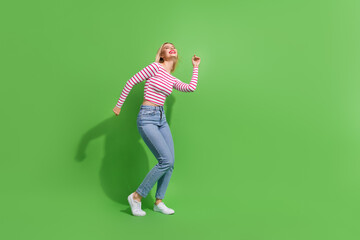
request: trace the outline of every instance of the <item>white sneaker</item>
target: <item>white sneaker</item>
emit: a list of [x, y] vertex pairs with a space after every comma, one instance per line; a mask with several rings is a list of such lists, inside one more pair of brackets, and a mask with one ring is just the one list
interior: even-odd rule
[[131, 193], [128, 197], [128, 201], [130, 205], [132, 213], [135, 216], [145, 216], [146, 214], [146, 212], [141, 209], [141, 202], [138, 201], [133, 198], [133, 194], [135, 193]]
[[161, 212], [165, 214], [173, 214], [175, 211], [173, 209], [169, 208], [162, 202], [161, 201], [158, 205], [154, 204], [154, 211], [159, 212]]

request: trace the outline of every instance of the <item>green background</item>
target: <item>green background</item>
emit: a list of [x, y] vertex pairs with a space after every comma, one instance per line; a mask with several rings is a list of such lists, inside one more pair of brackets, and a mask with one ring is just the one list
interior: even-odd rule
[[[1, 203], [1, 239], [107, 239], [139, 238], [154, 239], [194, 239], [199, 238], [265, 240], [344, 239], [359, 239], [360, 129], [360, 83], [359, 78], [360, 2], [356, 0], [307, 0], [177, 1], [58, 1], [4, 1], [0, 2], [1, 132]], [[136, 119], [143, 96], [144, 82], [134, 87], [117, 118], [112, 111], [127, 80], [141, 69], [155, 60], [156, 52], [163, 42], [174, 42], [180, 58], [178, 67], [173, 75], [186, 83], [190, 82], [192, 71], [191, 57], [196, 53], [200, 58], [198, 86], [194, 94], [175, 91], [165, 102], [165, 110], [175, 144], [175, 167], [164, 201], [170, 207], [175, 209], [175, 214], [170, 216], [152, 212], [155, 187], [143, 201], [143, 208], [148, 214], [144, 217], [132, 217], [126, 198], [139, 185], [146, 174], [157, 162], [141, 138], [136, 127]]]

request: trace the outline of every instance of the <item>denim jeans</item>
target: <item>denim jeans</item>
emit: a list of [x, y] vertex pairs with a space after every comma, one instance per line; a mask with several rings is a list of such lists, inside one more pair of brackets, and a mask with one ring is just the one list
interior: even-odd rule
[[136, 190], [142, 197], [146, 197], [157, 181], [157, 188], [155, 197], [159, 199], [163, 199], [171, 177], [174, 167], [174, 145], [171, 132], [167, 122], [163, 106], [157, 106], [141, 105], [137, 118], [137, 128], [142, 138], [153, 154], [158, 162], [148, 173], [142, 182]]

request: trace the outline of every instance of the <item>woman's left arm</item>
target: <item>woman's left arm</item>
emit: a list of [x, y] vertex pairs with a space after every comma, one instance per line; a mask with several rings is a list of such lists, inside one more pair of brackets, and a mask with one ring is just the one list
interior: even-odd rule
[[192, 78], [189, 84], [187, 84], [183, 82], [176, 78], [175, 80], [174, 87], [177, 90], [183, 92], [193, 92], [196, 90], [198, 77], [198, 67], [194, 66], [193, 69], [193, 73]]

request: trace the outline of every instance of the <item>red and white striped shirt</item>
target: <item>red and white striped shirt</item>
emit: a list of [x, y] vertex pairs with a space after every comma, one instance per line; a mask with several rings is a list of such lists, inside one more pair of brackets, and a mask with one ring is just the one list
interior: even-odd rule
[[121, 108], [126, 98], [131, 90], [133, 86], [147, 79], [144, 89], [144, 99], [152, 102], [163, 107], [166, 97], [172, 93], [173, 88], [179, 91], [184, 92], [194, 92], [197, 86], [198, 74], [198, 67], [193, 67], [193, 73], [192, 78], [189, 84], [187, 84], [181, 81], [167, 72], [161, 64], [157, 62], [153, 62], [134, 75], [133, 77], [126, 82], [116, 106], [117, 107]]

